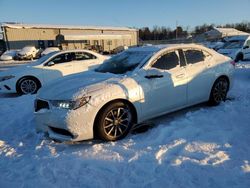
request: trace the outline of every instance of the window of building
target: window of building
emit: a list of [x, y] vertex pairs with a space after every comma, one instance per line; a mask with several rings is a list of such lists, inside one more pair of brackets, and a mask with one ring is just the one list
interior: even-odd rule
[[112, 40], [108, 40], [107, 43], [107, 45], [112, 45]]
[[42, 40], [38, 40], [38, 47], [41, 49], [45, 49], [45, 42]]
[[47, 43], [48, 43], [48, 47], [53, 47], [54, 45], [54, 41], [52, 40], [48, 40]]
[[176, 53], [177, 52], [172, 52], [168, 53], [162, 56], [154, 63], [152, 67], [159, 69], [165, 70], [169, 70], [174, 68], [178, 66], [179, 64], [179, 59]]

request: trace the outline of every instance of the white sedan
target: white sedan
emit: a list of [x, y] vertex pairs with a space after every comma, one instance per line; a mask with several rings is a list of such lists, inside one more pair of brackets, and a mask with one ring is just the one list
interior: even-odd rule
[[0, 57], [0, 60], [3, 61], [9, 61], [13, 60], [18, 52], [18, 50], [7, 50], [9, 51], [5, 51]]
[[14, 93], [16, 92], [20, 94], [32, 94], [37, 92], [40, 87], [49, 82], [55, 79], [68, 75], [81, 72], [86, 70], [93, 69], [104, 61], [107, 57], [94, 52], [86, 50], [73, 50], [69, 51], [53, 52], [42, 57], [35, 62], [5, 71], [0, 73], [0, 93]]
[[112, 141], [120, 139], [126, 136], [133, 125], [142, 123], [147, 120], [182, 108], [206, 101], [214, 105], [218, 104], [226, 99], [227, 93], [232, 84], [232, 75], [234, 71], [234, 63], [231, 59], [205, 47], [193, 44], [183, 45], [152, 46], [133, 48], [127, 50], [111, 58], [105, 62], [94, 71], [90, 71], [66, 77], [49, 84], [45, 87], [39, 90], [35, 104], [35, 115], [37, 131], [41, 131], [47, 133], [51, 138], [62, 141], [66, 140], [75, 141], [91, 139], [96, 137], [108, 141]]

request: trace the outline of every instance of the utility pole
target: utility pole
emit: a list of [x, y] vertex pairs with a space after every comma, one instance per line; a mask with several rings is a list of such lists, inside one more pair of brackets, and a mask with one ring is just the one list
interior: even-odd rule
[[178, 30], [177, 32], [178, 28], [178, 20], [176, 20], [176, 40], [178, 37]]

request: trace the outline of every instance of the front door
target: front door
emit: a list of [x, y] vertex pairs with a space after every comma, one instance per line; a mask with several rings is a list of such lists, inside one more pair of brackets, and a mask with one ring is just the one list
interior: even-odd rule
[[151, 118], [167, 112], [171, 111], [184, 105], [186, 105], [187, 101], [187, 89], [186, 80], [187, 82], [186, 74], [186, 70], [185, 66], [180, 64], [179, 55], [178, 51], [171, 51], [173, 52], [168, 52], [161, 55], [159, 59], [154, 62], [149, 69], [155, 69], [160, 73], [156, 76], [152, 75], [146, 75], [141, 84], [142, 92], [142, 96], [144, 96], [144, 100], [142, 103], [142, 110], [145, 117], [143, 118]]
[[43, 75], [44, 81], [45, 83], [57, 78], [72, 74], [74, 73], [74, 69], [73, 64], [74, 66], [74, 60], [73, 58], [74, 54], [72, 53], [62, 53], [64, 54], [60, 54], [55, 57], [49, 62], [44, 65], [43, 70]]
[[85, 52], [75, 52], [74, 70], [75, 73], [77, 73], [93, 69], [97, 68], [98, 64], [99, 66], [100, 61], [97, 57], [92, 54]]

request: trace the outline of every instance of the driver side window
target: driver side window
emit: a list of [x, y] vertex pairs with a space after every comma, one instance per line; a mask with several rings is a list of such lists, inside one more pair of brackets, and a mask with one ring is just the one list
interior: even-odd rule
[[178, 66], [179, 66], [179, 59], [175, 51], [174, 52], [170, 52], [161, 56], [152, 66], [154, 68], [155, 68], [163, 70], [169, 70], [174, 68]]
[[250, 40], [248, 40], [246, 44], [246, 45], [250, 47]]

